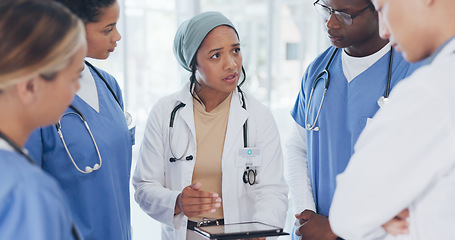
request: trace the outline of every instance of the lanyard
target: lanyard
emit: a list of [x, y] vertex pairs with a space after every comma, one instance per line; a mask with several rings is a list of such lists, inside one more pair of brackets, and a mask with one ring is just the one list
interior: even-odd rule
[[111, 87], [107, 81], [102, 75], [92, 64], [87, 61], [85, 61], [85, 64], [90, 68], [95, 71], [95, 72], [100, 79], [104, 82], [106, 86], [113, 96], [120, 107], [123, 109], [119, 99], [112, 88]]
[[23, 156], [32, 164], [36, 164], [29, 155], [25, 153], [22, 149], [9, 138], [0, 131], [0, 138], [1, 138], [7, 142], [14, 150]]
[[[0, 131], [0, 138], [1, 138], [7, 142], [15, 151], [22, 155], [32, 164], [36, 164], [29, 155], [25, 153], [22, 149], [9, 138]], [[80, 240], [81, 238], [78, 232], [74, 223], [73, 221], [72, 223], [72, 234], [76, 240]]]

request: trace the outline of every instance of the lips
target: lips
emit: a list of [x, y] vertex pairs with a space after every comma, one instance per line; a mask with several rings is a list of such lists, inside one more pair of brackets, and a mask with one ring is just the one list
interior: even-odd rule
[[394, 42], [392, 42], [389, 40], [391, 45], [396, 51], [401, 52], [401, 50], [398, 44]]
[[107, 50], [110, 52], [114, 52], [114, 51], [117, 46], [117, 44], [116, 44], [111, 48]]
[[343, 40], [343, 36], [339, 35], [338, 35], [335, 33], [337, 32], [332, 29], [327, 29], [326, 27], [326, 31], [328, 36], [331, 41], [341, 41]]
[[343, 40], [344, 39], [340, 36], [337, 36], [329, 34], [328, 36], [330, 39], [330, 40], [338, 42]]
[[235, 73], [230, 74], [221, 80], [229, 82], [235, 81], [234, 82], [237, 80], [238, 73], [235, 72]]

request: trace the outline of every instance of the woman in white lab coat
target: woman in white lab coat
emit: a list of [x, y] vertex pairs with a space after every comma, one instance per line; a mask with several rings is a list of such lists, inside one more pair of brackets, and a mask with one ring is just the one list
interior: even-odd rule
[[242, 75], [245, 80], [239, 41], [237, 32], [231, 22], [218, 12], [206, 12], [195, 16], [182, 24], [177, 32], [174, 44], [174, 52], [180, 64], [192, 74], [190, 81], [180, 91], [162, 99], [154, 106], [149, 116], [133, 182], [135, 189], [135, 199], [146, 213], [162, 223], [162, 239], [194, 239], [191, 225], [204, 218], [216, 219], [220, 222], [229, 223], [252, 221], [259, 221], [284, 228], [287, 206], [287, 188], [283, 176], [282, 152], [279, 135], [274, 119], [269, 110], [252, 97], [241, 91], [239, 81]]

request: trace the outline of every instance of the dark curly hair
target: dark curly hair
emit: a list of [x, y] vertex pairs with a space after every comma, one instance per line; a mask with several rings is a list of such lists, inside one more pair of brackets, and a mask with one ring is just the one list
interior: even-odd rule
[[103, 14], [104, 10], [114, 4], [118, 0], [53, 0], [61, 3], [67, 7], [76, 15], [80, 18], [86, 23], [99, 21], [99, 17]]

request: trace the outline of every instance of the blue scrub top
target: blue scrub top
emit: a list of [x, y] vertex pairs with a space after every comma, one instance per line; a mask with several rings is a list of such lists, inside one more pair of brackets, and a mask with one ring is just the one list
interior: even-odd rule
[[[36, 130], [29, 139], [26, 146], [32, 156], [43, 169], [57, 179], [64, 191], [68, 199], [70, 207], [76, 223], [85, 239], [93, 239], [126, 240], [131, 239], [130, 202], [129, 186], [132, 155], [132, 142], [130, 133], [127, 126], [123, 111], [103, 81], [90, 69], [95, 80], [99, 101], [99, 114], [77, 95], [72, 103], [85, 117], [99, 149], [103, 161], [100, 169], [88, 174], [80, 173], [72, 163], [57, 133], [55, 125]], [[86, 166], [93, 167], [99, 160], [96, 150], [89, 134], [80, 118], [73, 114], [67, 114], [61, 120], [62, 132], [67, 146], [74, 160], [80, 169], [84, 170]], [[108, 82], [123, 106], [121, 90], [113, 77], [105, 72], [98, 69]], [[65, 112], [75, 112], [70, 107]]]
[[[377, 101], [385, 93], [390, 55], [390, 51], [365, 71], [348, 83], [342, 68], [342, 50], [340, 49], [336, 54], [329, 68], [330, 76], [330, 84], [326, 94], [317, 124], [321, 130], [317, 132], [307, 130], [308, 167], [317, 213], [328, 217], [329, 211], [336, 185], [336, 176], [344, 171], [354, 151], [354, 146], [361, 132], [366, 125], [368, 118], [372, 118], [379, 108]], [[298, 124], [305, 128], [305, 117], [307, 104], [314, 78], [323, 70], [335, 48], [330, 47], [314, 60], [307, 69], [302, 81], [301, 88], [291, 115]], [[405, 61], [400, 53], [394, 51], [391, 79], [391, 88], [404, 78], [411, 74], [420, 64], [411, 64]], [[324, 81], [319, 81], [315, 88], [309, 111], [308, 123], [313, 123], [321, 101], [325, 83]]]
[[26, 158], [17, 153], [4, 150], [0, 150], [0, 239], [54, 240], [71, 239], [75, 239], [72, 233], [72, 228], [73, 220], [64, 195], [58, 184], [53, 178], [36, 166], [31, 164]]

